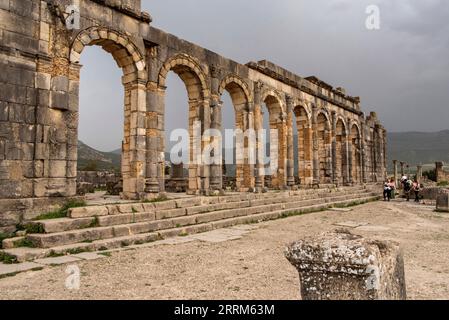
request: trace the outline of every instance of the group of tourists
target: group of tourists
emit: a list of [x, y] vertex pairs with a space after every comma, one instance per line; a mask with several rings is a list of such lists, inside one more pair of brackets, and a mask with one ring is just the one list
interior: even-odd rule
[[[404, 195], [407, 201], [410, 201], [411, 194], [413, 193], [415, 198], [415, 202], [419, 203], [420, 201], [419, 195], [420, 197], [421, 186], [419, 182], [416, 178], [413, 180], [409, 179], [405, 174], [400, 181]], [[387, 180], [384, 184], [384, 190], [383, 194], [384, 198], [384, 201], [390, 201], [395, 198], [397, 189], [396, 185], [396, 181], [392, 178]]]

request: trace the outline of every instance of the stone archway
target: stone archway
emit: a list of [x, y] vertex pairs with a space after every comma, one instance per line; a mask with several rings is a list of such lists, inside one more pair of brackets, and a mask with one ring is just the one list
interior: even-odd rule
[[347, 170], [348, 166], [347, 155], [347, 150], [346, 146], [347, 140], [347, 130], [345, 122], [342, 118], [337, 118], [335, 137], [336, 135], [335, 162], [336, 162], [335, 169], [335, 178], [338, 185], [343, 185], [347, 184], [348, 179], [347, 174], [348, 174]]
[[298, 173], [301, 185], [305, 186], [309, 186], [313, 184], [313, 136], [312, 125], [309, 113], [304, 106], [298, 106], [294, 108], [297, 125], [298, 147]]
[[319, 183], [322, 184], [327, 184], [332, 183], [331, 156], [331, 142], [332, 138], [331, 127], [329, 117], [326, 111], [322, 110], [317, 113], [317, 132], [318, 154], [318, 161]]
[[351, 151], [350, 155], [352, 160], [351, 171], [351, 179], [353, 183], [362, 183], [362, 161], [361, 156], [362, 158], [361, 145], [361, 134], [359, 126], [354, 122], [351, 127], [350, 137]]
[[219, 87], [219, 96], [221, 97], [226, 90], [229, 93], [234, 107], [235, 125], [238, 143], [242, 148], [235, 146], [236, 172], [236, 189], [242, 191], [247, 190], [254, 186], [254, 176], [253, 178], [254, 163], [250, 159], [250, 144], [255, 142], [251, 142], [250, 140], [256, 137], [250, 129], [254, 128], [254, 121], [252, 111], [250, 108], [250, 103], [252, 103], [253, 99], [247, 84], [237, 76], [233, 75], [229, 75], [223, 79]]
[[[98, 45], [112, 55], [118, 66], [122, 69], [123, 73], [122, 81], [125, 93], [124, 110], [125, 117], [124, 130], [124, 136], [122, 146], [122, 159], [123, 197], [127, 199], [142, 199], [145, 195], [145, 182], [146, 140], [145, 136], [146, 100], [146, 91], [145, 87], [147, 78], [146, 66], [144, 56], [129, 37], [117, 31], [102, 27], [91, 27], [78, 33], [71, 46], [70, 51], [70, 63], [75, 66], [79, 66], [80, 57], [85, 47], [88, 46]], [[70, 99], [79, 99], [79, 75], [77, 75], [78, 83], [71, 83], [74, 89], [71, 93]], [[73, 70], [80, 70], [75, 68], [70, 68]]]
[[[266, 106], [268, 110], [269, 116], [270, 142], [269, 140], [270, 150], [270, 156], [269, 175], [265, 174], [265, 182], [271, 185], [272, 188], [282, 188], [286, 186], [287, 172], [286, 173], [287, 163], [287, 130], [285, 106], [284, 106], [282, 98], [275, 92], [270, 90], [265, 92], [261, 100]], [[263, 124], [263, 113], [259, 112], [262, 119], [258, 120]], [[273, 137], [273, 133], [277, 135]]]
[[[206, 75], [197, 61], [187, 54], [178, 54], [166, 61], [159, 72], [158, 81], [158, 86], [162, 99], [160, 100], [161, 106], [158, 108], [163, 116], [165, 113], [165, 103], [164, 99], [166, 86], [166, 79], [169, 72], [173, 72], [178, 75], [185, 85], [187, 92], [189, 108], [189, 156], [188, 170], [189, 174], [187, 192], [191, 194], [209, 190], [210, 186], [210, 181], [209, 166], [204, 164], [203, 153], [205, 147], [209, 145], [211, 141], [205, 141], [202, 137], [203, 133], [210, 129], [210, 90], [207, 81]], [[158, 174], [161, 191], [164, 187], [164, 179], [165, 159], [161, 156], [158, 160]], [[158, 125], [159, 135], [163, 141], [165, 125]], [[159, 155], [164, 154], [165, 150], [165, 143], [160, 143], [158, 149]]]

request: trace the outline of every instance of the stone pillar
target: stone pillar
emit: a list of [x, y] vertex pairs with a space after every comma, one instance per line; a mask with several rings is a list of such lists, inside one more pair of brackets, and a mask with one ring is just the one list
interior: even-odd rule
[[[211, 81], [211, 92], [212, 92], [210, 105], [211, 111], [211, 121], [210, 128], [220, 132], [222, 131], [222, 102], [219, 95], [219, 91], [221, 71], [218, 67], [213, 65], [210, 69]], [[219, 152], [220, 155], [219, 164], [215, 163], [210, 166], [210, 186], [212, 190], [219, 190], [223, 189], [223, 165], [222, 161], [223, 157], [222, 152], [222, 137], [220, 133], [220, 137], [212, 137], [214, 145], [218, 147], [221, 150], [215, 150], [215, 152]]]
[[[222, 154], [222, 150], [214, 150], [220, 153], [220, 158], [219, 164], [211, 164], [211, 175], [210, 179], [211, 189], [215, 190], [219, 190], [223, 189], [223, 183], [222, 160], [223, 156]], [[214, 129], [220, 132], [222, 131], [222, 101], [214, 101], [211, 107], [212, 111], [211, 114], [212, 121], [211, 122], [211, 129]], [[213, 137], [214, 141], [213, 142], [215, 146], [222, 149], [222, 138], [220, 134], [220, 137]]]
[[261, 111], [262, 105], [261, 97], [263, 85], [260, 83], [256, 83], [254, 89], [254, 108], [255, 112], [254, 117], [254, 125], [256, 132], [256, 158], [255, 181], [255, 186], [257, 191], [260, 191], [264, 186], [264, 162], [263, 160], [264, 156], [263, 152], [264, 148], [263, 143], [263, 119]]
[[366, 164], [367, 166], [366, 151], [366, 139], [365, 141], [366, 133], [365, 122], [361, 121], [360, 143], [361, 155], [360, 153], [361, 161], [360, 159], [361, 165], [361, 182], [366, 183], [367, 183], [367, 171]]
[[436, 162], [435, 167], [436, 168], [435, 170], [437, 183], [443, 181], [444, 179], [444, 172], [443, 167], [444, 169], [444, 163], [442, 162]]
[[348, 181], [349, 185], [350, 185], [354, 184], [353, 173], [354, 168], [353, 150], [351, 135], [352, 134], [348, 134], [347, 137], [346, 146], [347, 144], [347, 150], [348, 162], [347, 160], [348, 166]]
[[146, 96], [147, 92], [146, 83], [139, 81], [128, 83], [125, 86], [129, 101], [125, 102], [125, 108], [128, 118], [125, 127], [125, 131], [130, 131], [125, 133], [125, 144], [130, 144], [126, 149], [128, 152], [128, 163], [129, 167], [127, 172], [123, 174], [123, 196], [127, 199], [139, 199], [143, 198], [146, 191], [146, 185], [147, 181], [146, 177], [147, 151], [147, 98]]
[[332, 168], [332, 183], [336, 185], [338, 185], [337, 169], [337, 139], [336, 135], [337, 129], [337, 115], [335, 111], [332, 111], [332, 119], [331, 117], [332, 123], [332, 143], [331, 148]]
[[291, 244], [286, 251], [286, 258], [298, 269], [300, 280], [301, 296], [302, 300], [406, 300], [406, 289], [403, 257], [398, 243], [390, 241], [384, 241], [365, 239], [361, 236], [355, 235], [345, 230], [340, 230], [335, 232], [326, 233], [314, 238], [308, 238]]
[[210, 166], [206, 164], [204, 157], [205, 156], [204, 151], [207, 147], [208, 149], [211, 142], [208, 138], [204, 137], [204, 132], [209, 130], [211, 127], [211, 111], [210, 104], [209, 100], [205, 100], [201, 101], [199, 105], [200, 109], [200, 118], [202, 123], [201, 138], [202, 139], [201, 143], [200, 168], [199, 167], [200, 173], [200, 177], [201, 181], [200, 190], [202, 194], [206, 194], [210, 189]]
[[257, 141], [256, 143], [255, 121], [254, 108], [252, 103], [248, 103], [247, 123], [246, 134], [245, 134], [247, 142], [245, 143], [246, 153], [246, 162], [244, 170], [244, 184], [246, 188], [254, 189], [255, 185], [255, 178], [256, 154], [256, 149]]
[[320, 175], [319, 154], [318, 136], [317, 117], [317, 106], [314, 104], [312, 108], [312, 133], [313, 139], [312, 137], [313, 145], [313, 185], [316, 185], [315, 186], [320, 184]]
[[401, 174], [401, 179], [405, 174], [404, 166], [405, 168], [405, 162], [402, 162], [401, 160], [400, 164]]
[[398, 169], [398, 162], [397, 160], [393, 160], [394, 172], [394, 180], [397, 188], [398, 185], [399, 186]]
[[294, 102], [293, 97], [287, 96], [287, 140], [287, 186], [291, 188], [295, 185], [294, 168], [294, 154], [293, 123], [293, 106]]
[[159, 155], [160, 149], [165, 147], [159, 145], [160, 139], [163, 134], [164, 127], [162, 123], [162, 129], [159, 120], [163, 118], [165, 108], [164, 103], [165, 88], [160, 87], [157, 83], [149, 82], [147, 86], [147, 107], [146, 126], [147, 130], [146, 135], [147, 146], [146, 179], [147, 177], [145, 191], [148, 193], [158, 193], [161, 191], [158, 170], [159, 172]]
[[417, 173], [416, 177], [418, 182], [421, 183], [422, 179], [423, 171], [423, 167], [422, 165], [418, 165], [417, 168]]

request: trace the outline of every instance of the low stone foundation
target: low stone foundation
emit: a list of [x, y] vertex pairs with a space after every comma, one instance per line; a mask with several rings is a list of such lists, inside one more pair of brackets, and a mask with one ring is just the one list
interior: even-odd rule
[[303, 300], [406, 300], [406, 292], [403, 257], [398, 244], [394, 242], [365, 239], [361, 236], [355, 235], [346, 230], [339, 230], [335, 232], [326, 233], [314, 238], [309, 238], [293, 243], [287, 248], [286, 257], [299, 271], [301, 296]]
[[444, 212], [448, 212], [449, 214], [449, 194], [447, 193], [443, 194], [442, 194], [437, 197], [437, 203], [436, 207], [437, 211]]

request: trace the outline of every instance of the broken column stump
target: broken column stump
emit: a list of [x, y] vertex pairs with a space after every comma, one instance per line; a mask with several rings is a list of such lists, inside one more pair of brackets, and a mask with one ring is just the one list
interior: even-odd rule
[[437, 196], [437, 200], [436, 207], [437, 211], [442, 212], [449, 212], [449, 194], [445, 193]]
[[338, 231], [323, 234], [317, 237], [309, 238], [293, 243], [287, 248], [286, 257], [299, 271], [301, 299], [306, 300], [406, 300], [406, 291], [403, 256], [398, 243], [387, 241], [370, 240], [353, 234], [346, 230], [336, 230]]

